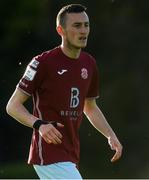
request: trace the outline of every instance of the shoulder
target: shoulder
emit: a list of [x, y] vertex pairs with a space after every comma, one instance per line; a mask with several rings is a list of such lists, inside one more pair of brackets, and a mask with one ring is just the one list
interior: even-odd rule
[[59, 51], [59, 47], [56, 47], [56, 48], [46, 51], [45, 51], [40, 54], [33, 57], [29, 64], [31, 67], [36, 68], [39, 66], [41, 66], [46, 65], [49, 61], [50, 60], [54, 59], [52, 58], [56, 56], [57, 56], [57, 55]]
[[96, 60], [90, 53], [83, 51], [81, 52], [81, 56], [84, 60], [85, 59], [86, 62], [87, 60], [90, 64], [95, 65], [96, 65]]

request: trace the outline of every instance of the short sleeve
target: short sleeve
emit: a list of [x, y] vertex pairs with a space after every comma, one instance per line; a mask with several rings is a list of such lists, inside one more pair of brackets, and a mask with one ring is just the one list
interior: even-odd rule
[[86, 97], [89, 98], [98, 98], [99, 96], [99, 75], [98, 68], [96, 64], [96, 62], [94, 62], [93, 65], [93, 71], [90, 84], [89, 87], [88, 92]]
[[23, 92], [30, 96], [31, 95], [35, 92], [42, 82], [45, 72], [45, 67], [43, 61], [44, 60], [42, 55], [34, 57], [28, 65], [26, 69], [24, 74], [17, 85], [17, 88], [21, 89]]

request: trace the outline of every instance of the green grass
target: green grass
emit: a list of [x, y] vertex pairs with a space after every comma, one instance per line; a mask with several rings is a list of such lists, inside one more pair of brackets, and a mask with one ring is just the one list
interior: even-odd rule
[[14, 163], [4, 163], [2, 164], [1, 162], [0, 167], [0, 179], [10, 179], [8, 178], [15, 179], [27, 179], [38, 178], [35, 172], [33, 167], [30, 165], [25, 164], [25, 163], [20, 162], [16, 162]]

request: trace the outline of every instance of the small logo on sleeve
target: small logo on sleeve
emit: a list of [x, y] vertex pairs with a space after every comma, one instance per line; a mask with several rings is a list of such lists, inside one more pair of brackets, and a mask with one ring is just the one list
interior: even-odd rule
[[32, 81], [34, 79], [36, 72], [35, 70], [28, 66], [25, 72], [23, 77], [27, 80], [30, 81]]
[[35, 58], [33, 58], [29, 65], [33, 67], [33, 68], [37, 68], [39, 64], [39, 61], [35, 60]]

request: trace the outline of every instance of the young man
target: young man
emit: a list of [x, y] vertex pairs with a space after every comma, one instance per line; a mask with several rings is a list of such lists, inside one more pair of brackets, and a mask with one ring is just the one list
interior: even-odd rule
[[[62, 42], [60, 46], [34, 57], [27, 67], [26, 71], [18, 84], [16, 89], [9, 101], [7, 107], [7, 112], [14, 118], [21, 123], [32, 128], [33, 128], [32, 144], [31, 145], [28, 163], [33, 164], [38, 176], [42, 179], [81, 179], [81, 176], [76, 167], [79, 161], [79, 141], [78, 132], [82, 119], [83, 111], [93, 126], [108, 139], [108, 142], [112, 150], [116, 151], [111, 161], [113, 162], [119, 159], [122, 153], [122, 146], [112, 129], [109, 125], [104, 116], [96, 104], [96, 99], [98, 96], [98, 75], [96, 63], [93, 57], [87, 53], [80, 50], [86, 46], [90, 28], [89, 23], [89, 19], [85, 11], [87, 9], [83, 6], [78, 4], [72, 4], [62, 8], [57, 15], [57, 33], [62, 37]], [[33, 114], [29, 113], [24, 104], [31, 95], [32, 96], [34, 107]]]

